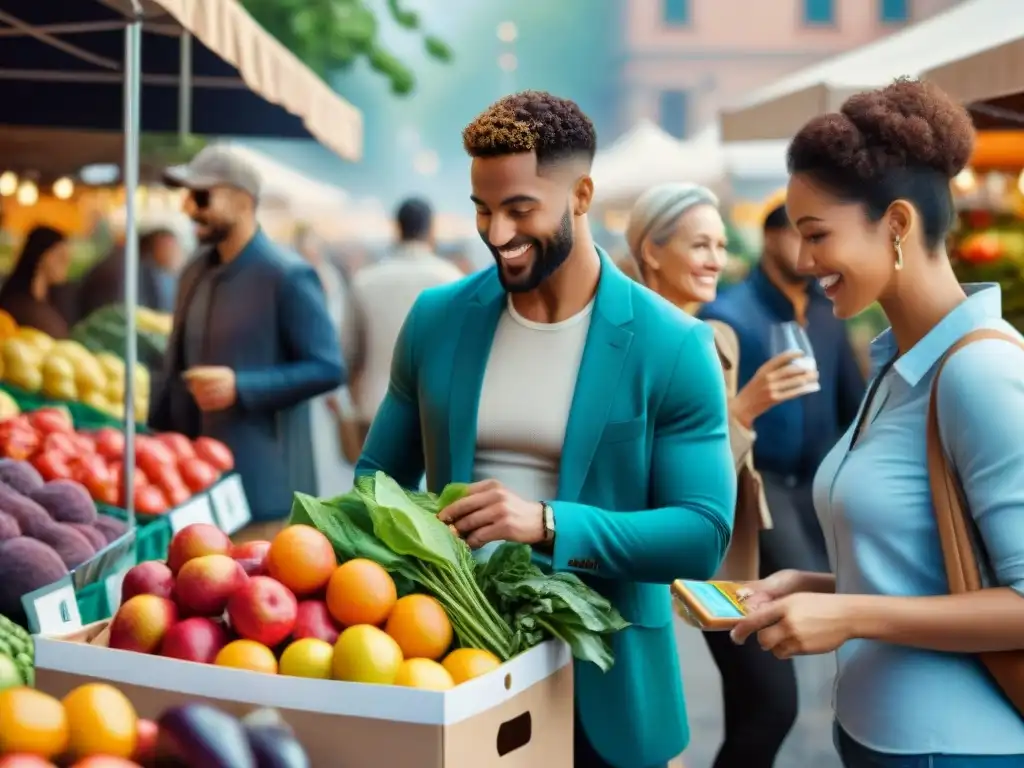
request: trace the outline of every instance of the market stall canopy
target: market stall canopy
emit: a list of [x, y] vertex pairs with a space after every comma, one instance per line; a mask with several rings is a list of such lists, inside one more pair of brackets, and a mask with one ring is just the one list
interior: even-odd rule
[[261, 204], [290, 210], [298, 216], [325, 213], [339, 214], [348, 201], [348, 194], [339, 187], [312, 179], [305, 175], [259, 151], [234, 142], [227, 143], [233, 153], [243, 158], [259, 172], [262, 178]]
[[[191, 86], [190, 131], [202, 135], [314, 138], [346, 159], [358, 160], [362, 145], [361, 113], [332, 90], [253, 20], [236, 0], [141, 0], [143, 17], [141, 125], [145, 132], [173, 132], [179, 130], [182, 60], [186, 63], [185, 87]], [[123, 130], [124, 28], [131, 15], [131, 0], [0, 0], [0, 103], [7, 104], [3, 120], [9, 125], [118, 131]]]
[[713, 138], [702, 136], [688, 142], [681, 142], [651, 122], [643, 119], [605, 151], [599, 152], [595, 158], [591, 175], [594, 181], [595, 199], [599, 203], [633, 198], [649, 187], [662, 183], [682, 180], [702, 184], [711, 184], [721, 179], [723, 172], [722, 157]]
[[873, 43], [853, 50], [797, 72], [753, 93], [734, 108], [724, 111], [721, 118], [723, 140], [727, 142], [735, 141], [791, 138], [808, 120], [817, 115], [838, 110], [844, 100], [854, 93], [882, 86], [901, 76], [917, 77], [946, 63], [977, 51], [980, 34], [975, 28], [1001, 24], [1020, 27], [1022, 15], [1022, 0], [966, 0], [951, 9]]
[[[969, 39], [973, 44], [973, 50], [961, 52], [958, 57], [924, 72], [924, 77], [938, 85], [958, 100], [969, 105], [979, 128], [1024, 128], [1024, 6], [1013, 0], [976, 0], [975, 5], [992, 8], [979, 15], [970, 31]], [[1012, 3], [1014, 12], [1006, 10]]]

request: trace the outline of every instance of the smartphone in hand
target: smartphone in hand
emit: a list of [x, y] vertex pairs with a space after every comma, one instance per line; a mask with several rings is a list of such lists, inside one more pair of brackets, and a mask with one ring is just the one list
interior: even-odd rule
[[741, 587], [740, 583], [721, 581], [702, 581], [676, 580], [671, 587], [674, 601], [690, 623], [704, 631], [729, 631], [746, 615], [746, 610], [742, 602], [737, 596], [737, 592]]

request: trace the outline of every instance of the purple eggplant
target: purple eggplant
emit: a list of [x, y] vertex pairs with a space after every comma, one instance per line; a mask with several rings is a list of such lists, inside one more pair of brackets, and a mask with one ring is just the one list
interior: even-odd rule
[[275, 725], [254, 725], [246, 727], [250, 747], [256, 759], [257, 768], [310, 768], [310, 761], [304, 749], [288, 729]]
[[242, 724], [233, 717], [213, 707], [202, 704], [189, 704], [166, 711], [160, 718], [158, 724], [160, 735], [159, 752], [164, 755], [168, 750], [188, 768], [258, 768], [257, 760], [250, 746], [246, 731]]

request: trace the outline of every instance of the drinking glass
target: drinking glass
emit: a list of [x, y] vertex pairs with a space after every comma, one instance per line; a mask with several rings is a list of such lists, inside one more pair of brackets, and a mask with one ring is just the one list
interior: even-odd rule
[[[805, 369], [809, 371], [817, 371], [817, 366], [812, 346], [805, 330], [799, 323], [792, 321], [775, 324], [771, 329], [770, 340], [771, 353], [773, 357], [783, 353], [793, 351], [802, 353], [801, 357], [795, 359], [791, 364]], [[810, 383], [802, 390], [802, 394], [820, 391], [820, 384], [816, 381]]]

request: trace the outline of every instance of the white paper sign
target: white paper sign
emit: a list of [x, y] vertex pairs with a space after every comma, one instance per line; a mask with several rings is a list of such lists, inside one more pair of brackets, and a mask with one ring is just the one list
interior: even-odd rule
[[130, 568], [126, 567], [118, 572], [113, 574], [106, 578], [105, 583], [105, 587], [109, 609], [111, 613], [115, 613], [119, 607], [121, 602], [122, 589], [123, 581], [129, 569]]
[[172, 532], [176, 533], [188, 526], [197, 523], [216, 525], [210, 500], [206, 493], [194, 497], [180, 507], [176, 509], [169, 514]]
[[38, 621], [40, 635], [62, 635], [76, 631], [82, 627], [82, 620], [79, 612], [73, 584], [67, 583], [49, 592], [34, 599], [34, 606]]
[[229, 534], [233, 534], [245, 527], [251, 521], [251, 513], [239, 474], [229, 476], [221, 481], [211, 489], [210, 494], [219, 526], [224, 531]]

